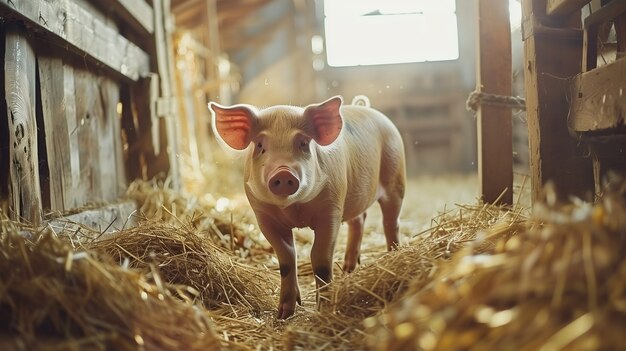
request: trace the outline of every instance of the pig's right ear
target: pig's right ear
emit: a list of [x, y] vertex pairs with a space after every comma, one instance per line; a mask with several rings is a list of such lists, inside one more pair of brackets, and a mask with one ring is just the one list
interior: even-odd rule
[[247, 148], [251, 141], [253, 128], [256, 120], [256, 112], [250, 106], [242, 105], [236, 105], [229, 107], [222, 106], [211, 101], [208, 106], [212, 113], [212, 125], [214, 133], [221, 138], [224, 143], [233, 149], [238, 150], [243, 150]]
[[343, 119], [340, 112], [343, 100], [340, 96], [336, 96], [316, 105], [310, 105], [305, 108], [304, 117], [312, 130], [312, 135], [314, 139], [319, 145], [326, 146], [332, 144], [338, 137], [343, 127]]

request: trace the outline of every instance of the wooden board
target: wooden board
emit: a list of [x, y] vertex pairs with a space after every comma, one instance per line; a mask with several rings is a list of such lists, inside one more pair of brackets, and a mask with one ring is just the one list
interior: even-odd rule
[[[65, 100], [65, 76], [66, 72], [61, 58], [44, 57], [39, 56], [38, 63], [40, 82], [40, 89], [44, 126], [46, 137], [48, 165], [49, 166], [51, 211], [63, 211], [67, 208], [71, 208], [71, 203], [65, 203], [72, 195], [65, 196], [66, 191], [71, 193], [73, 188], [71, 169], [71, 154], [67, 118], [67, 111], [71, 110]], [[73, 104], [73, 97], [68, 104]]]
[[535, 28], [542, 28], [539, 20], [545, 16], [546, 0], [522, 0], [523, 18], [535, 18], [534, 26], [525, 28], [524, 43], [526, 104], [529, 135], [532, 200], [536, 201], [543, 198], [543, 191], [548, 181], [553, 181], [558, 198], [566, 200], [573, 195], [592, 201], [594, 184], [591, 160], [588, 156], [588, 149], [569, 133], [567, 125], [567, 118], [569, 111], [569, 79], [581, 71], [582, 33], [572, 38], [572, 28], [580, 28], [580, 13], [575, 13], [561, 25], [564, 29], [554, 28], [550, 31], [543, 31], [536, 33]]
[[572, 101], [568, 123], [570, 128], [576, 132], [609, 131], [614, 128], [626, 128], [626, 58], [621, 58], [614, 62], [577, 75], [572, 84]]
[[570, 15], [575, 12], [580, 10], [583, 6], [592, 0], [547, 0], [545, 10], [548, 15], [561, 16], [565, 16]]
[[153, 35], [154, 29], [154, 13], [152, 7], [144, 0], [115, 0], [110, 2], [110, 4], [120, 15], [123, 19], [135, 25], [135, 27], [141, 27], [146, 32]]
[[4, 71], [5, 69], [5, 94], [7, 105], [7, 115], [9, 119], [10, 167], [10, 181], [11, 207], [10, 216], [14, 219], [24, 219], [36, 226], [41, 223], [42, 215], [42, 206], [38, 164], [37, 129], [35, 112], [36, 96], [36, 58], [32, 47], [21, 29], [13, 27], [8, 29], [6, 33]]
[[[100, 85], [100, 91], [104, 107], [104, 113], [103, 120], [106, 120], [105, 130], [100, 129], [101, 141], [101, 167], [108, 167], [108, 170], [100, 170], [104, 173], [103, 177], [111, 177], [114, 181], [102, 183], [103, 187], [102, 190], [105, 201], [112, 201], [125, 193], [127, 187], [127, 183], [122, 150], [123, 148], [121, 137], [121, 111], [118, 111], [118, 107], [123, 108], [121, 104], [120, 89], [119, 85], [115, 82], [106, 78], [102, 78]], [[103, 152], [111, 155], [102, 155]]]
[[78, 233], [80, 228], [84, 226], [88, 227], [102, 233], [111, 233], [126, 228], [135, 227], [136, 221], [134, 214], [136, 212], [137, 206], [134, 201], [126, 201], [120, 203], [108, 205], [100, 208], [87, 210], [74, 214], [45, 221], [46, 225], [50, 227], [54, 232], [59, 233], [63, 231], [67, 233]]
[[[178, 142], [180, 139], [180, 134], [178, 130], [178, 125], [174, 120], [176, 110], [174, 97], [175, 97], [173, 78], [174, 64], [171, 34], [165, 24], [169, 22], [171, 18], [170, 7], [171, 9], [170, 0], [154, 0], [155, 22], [155, 36], [156, 52], [159, 78], [161, 83], [160, 96], [162, 104], [165, 108], [161, 111], [157, 111], [157, 115], [164, 118], [166, 137], [159, 140], [165, 140], [167, 144], [158, 149], [167, 151], [169, 166], [169, 174], [174, 189], [181, 189], [182, 186], [180, 178]], [[153, 120], [151, 123], [160, 123], [160, 121]]]
[[99, 120], [104, 114], [100, 92], [98, 86], [98, 81], [97, 77], [89, 72], [77, 69], [74, 73], [76, 96], [76, 117], [79, 148], [78, 147], [80, 162], [80, 172], [79, 193], [83, 194], [85, 199], [85, 203], [96, 201], [100, 201], [104, 198], [101, 189], [102, 175], [99, 170], [100, 162], [100, 155], [98, 135]]
[[72, 1], [48, 0], [0, 0], [0, 15], [6, 19], [17, 18], [26, 21], [29, 26], [59, 46], [73, 51], [95, 62], [100, 63], [127, 78], [135, 81], [150, 71], [150, 59], [148, 55], [134, 44], [119, 34], [115, 28], [99, 19]]
[[96, 145], [95, 151], [97, 154], [98, 163], [94, 165], [94, 172], [100, 180], [96, 184], [100, 196], [99, 200], [108, 203], [115, 201], [118, 197], [117, 170], [115, 139], [120, 137], [114, 128], [114, 121], [116, 117], [116, 107], [118, 100], [115, 83], [105, 77], [99, 77], [93, 81], [97, 86], [97, 90], [99, 106], [98, 111], [102, 114], [94, 116]]
[[75, 69], [69, 64], [61, 59], [50, 56], [40, 56], [39, 61], [42, 106], [50, 172], [51, 202], [51, 211], [62, 212], [94, 202], [113, 202], [125, 191], [126, 179], [123, 163], [119, 116], [117, 106], [120, 100], [118, 83], [85, 70]]
[[[508, 107], [502, 107], [482, 105], [477, 109], [478, 127], [478, 169], [480, 193], [483, 200], [488, 203], [495, 203], [512, 204], [513, 180], [512, 121], [512, 110]], [[477, 90], [486, 93], [511, 96], [512, 72], [510, 27], [508, 13], [508, 3], [500, 0], [477, 0], [478, 12], [477, 82]]]
[[[9, 213], [9, 209], [10, 195], [9, 191], [10, 183], [10, 153], [9, 122], [9, 118], [5, 115], [0, 118], [0, 210], [7, 214]], [[5, 86], [5, 71], [3, 68], [0, 72], [0, 98], [0, 110], [6, 111], [7, 109], [4, 86]], [[0, 27], [0, 57], [5, 57], [5, 33], [6, 27]]]

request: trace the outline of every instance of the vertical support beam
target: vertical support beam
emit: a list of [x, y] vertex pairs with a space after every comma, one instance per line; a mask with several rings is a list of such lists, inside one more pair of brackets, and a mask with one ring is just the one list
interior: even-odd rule
[[525, 83], [530, 155], [532, 198], [533, 202], [542, 198], [544, 186], [550, 181], [554, 182], [556, 194], [559, 199], [567, 199], [571, 194], [591, 201], [594, 186], [592, 164], [587, 147], [568, 132], [567, 121], [569, 110], [569, 79], [581, 71], [582, 41], [580, 11], [573, 13], [568, 21], [559, 21], [560, 27], [550, 27], [545, 14], [547, 0], [522, 0], [524, 24]]
[[178, 121], [175, 120], [176, 113], [174, 95], [172, 91], [173, 73], [174, 66], [173, 61], [173, 52], [171, 42], [171, 32], [169, 27], [173, 25], [170, 10], [171, 6], [169, 0], [154, 0], [153, 4], [155, 20], [155, 37], [158, 71], [160, 77], [161, 89], [161, 97], [164, 98], [165, 104], [164, 111], [158, 111], [159, 115], [165, 118], [166, 131], [167, 135], [167, 150], [170, 166], [169, 173], [174, 189], [178, 190], [182, 188], [178, 159], [179, 155], [178, 146], [179, 135], [178, 130]]
[[[509, 107], [481, 105], [477, 111], [478, 131], [478, 170], [480, 186], [480, 193], [483, 200], [488, 203], [512, 204], [512, 188], [513, 182], [512, 157], [512, 113]], [[477, 60], [477, 91], [493, 94], [509, 96], [511, 93], [512, 75], [510, 26], [509, 21], [508, 2], [500, 0], [476, 0], [477, 4], [478, 37]]]
[[26, 37], [23, 29], [16, 27], [9, 27], [6, 32], [5, 71], [5, 87], [10, 145], [10, 182], [11, 206], [13, 210], [10, 215], [16, 219], [22, 218], [38, 227], [42, 220], [42, 206], [38, 162], [36, 114], [36, 58], [32, 47]]

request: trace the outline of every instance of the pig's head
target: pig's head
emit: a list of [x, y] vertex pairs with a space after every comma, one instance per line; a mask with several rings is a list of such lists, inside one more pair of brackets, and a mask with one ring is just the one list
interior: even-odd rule
[[212, 112], [212, 124], [214, 133], [221, 142], [232, 149], [246, 152], [246, 163], [244, 180], [248, 189], [259, 201], [276, 205], [283, 208], [297, 202], [306, 202], [319, 193], [325, 174], [321, 172], [317, 154], [325, 148], [331, 148], [340, 135], [343, 125], [343, 120], [339, 110], [342, 104], [342, 98], [337, 96], [319, 104], [310, 105], [305, 108], [289, 106], [275, 106], [260, 110], [248, 105], [221, 106], [215, 103], [210, 103], [209, 108]]

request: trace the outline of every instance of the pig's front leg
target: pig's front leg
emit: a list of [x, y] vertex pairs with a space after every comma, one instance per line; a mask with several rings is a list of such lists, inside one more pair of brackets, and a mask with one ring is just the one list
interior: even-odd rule
[[317, 308], [319, 310], [325, 300], [329, 300], [327, 285], [332, 281], [333, 272], [332, 271], [334, 249], [337, 235], [341, 222], [340, 214], [333, 214], [328, 217], [324, 216], [324, 218], [316, 220], [317, 224], [314, 228], [315, 237], [311, 252], [311, 260], [313, 271], [315, 276], [317, 291]]
[[293, 315], [295, 311], [296, 303], [302, 304], [297, 278], [296, 254], [294, 244], [293, 236], [291, 228], [286, 228], [275, 223], [272, 219], [261, 216], [257, 216], [259, 227], [273, 248], [278, 258], [281, 278], [280, 296], [278, 308], [277, 319], [285, 319]]

